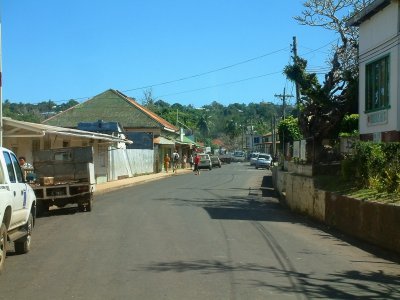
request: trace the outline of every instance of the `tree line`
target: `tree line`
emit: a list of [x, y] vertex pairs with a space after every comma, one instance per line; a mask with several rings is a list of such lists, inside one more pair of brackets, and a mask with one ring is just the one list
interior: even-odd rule
[[80, 103], [72, 99], [62, 104], [58, 104], [51, 100], [45, 101], [40, 102], [36, 104], [12, 102], [8, 99], [3, 102], [3, 117], [9, 117], [16, 120], [36, 123], [40, 123], [49, 117], [56, 114], [61, 112]]

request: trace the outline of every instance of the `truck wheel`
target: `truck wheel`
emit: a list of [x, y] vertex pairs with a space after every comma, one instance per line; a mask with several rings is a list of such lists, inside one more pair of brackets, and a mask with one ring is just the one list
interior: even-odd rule
[[87, 201], [88, 202], [79, 202], [78, 205], [78, 210], [81, 212], [90, 212], [92, 209], [93, 197], [92, 193]]
[[49, 211], [49, 203], [46, 201], [42, 201], [38, 200], [37, 203], [37, 216], [42, 216]]
[[3, 270], [4, 266], [6, 257], [7, 247], [7, 229], [4, 223], [2, 223], [0, 227], [0, 274]]
[[27, 232], [27, 235], [24, 237], [14, 242], [15, 252], [18, 254], [24, 254], [28, 252], [29, 252], [30, 248], [32, 231], [33, 227], [33, 216], [31, 212], [30, 214], [27, 223], [25, 224], [25, 228]]
[[89, 212], [92, 211], [93, 197], [93, 195], [90, 195], [89, 201], [86, 203], [85, 211]]

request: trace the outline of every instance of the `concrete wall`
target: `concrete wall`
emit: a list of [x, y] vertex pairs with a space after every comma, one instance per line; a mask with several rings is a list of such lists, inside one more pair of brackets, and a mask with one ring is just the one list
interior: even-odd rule
[[[400, 206], [360, 200], [316, 189], [312, 177], [282, 171], [275, 167], [273, 170], [273, 183], [275, 189], [281, 197], [283, 202], [292, 210], [300, 213], [309, 215], [310, 217], [348, 234], [395, 252], [400, 253]], [[282, 188], [286, 189], [286, 193], [282, 192]]]
[[326, 202], [326, 223], [347, 233], [367, 241], [381, 246], [387, 249], [394, 250], [400, 253], [400, 206], [360, 200], [351, 198], [344, 196], [327, 193]]

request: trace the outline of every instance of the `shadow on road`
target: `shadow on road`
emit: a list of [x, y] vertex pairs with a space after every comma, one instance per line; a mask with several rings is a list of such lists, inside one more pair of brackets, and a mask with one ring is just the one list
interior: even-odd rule
[[[254, 221], [266, 221], [283, 222], [304, 223], [304, 217], [293, 214], [280, 205], [279, 200], [275, 197], [275, 193], [272, 187], [272, 178], [270, 174], [263, 177], [261, 188], [228, 188], [224, 189], [218, 188], [198, 188], [208, 193], [210, 197], [204, 198], [198, 198], [192, 197], [183, 199], [181, 198], [163, 198], [158, 200], [166, 201], [170, 201], [175, 205], [185, 205], [202, 207], [209, 215], [213, 219], [249, 220]], [[248, 196], [234, 196], [235, 190], [248, 191]], [[221, 196], [221, 190], [233, 191], [233, 196]], [[191, 192], [194, 189], [190, 188]]]
[[289, 278], [297, 283], [294, 286], [288, 285], [286, 281], [282, 280], [265, 281], [257, 279], [242, 281], [235, 284], [239, 285], [248, 285], [254, 288], [268, 288], [268, 290], [287, 295], [302, 295], [309, 299], [400, 299], [400, 293], [399, 287], [400, 283], [400, 278], [395, 275], [385, 274], [380, 271], [366, 272], [352, 271], [338, 272], [334, 272], [327, 274], [322, 278], [312, 273], [307, 273], [277, 268], [272, 266], [249, 263], [239, 263], [237, 264], [225, 261], [213, 260], [197, 260], [193, 261], [182, 261], [160, 262], [151, 264], [132, 271], [170, 272], [179, 273], [187, 272], [194, 273], [198, 273], [206, 275], [210, 274], [234, 272], [250, 272], [250, 278], [254, 272], [265, 273], [267, 277], [271, 275], [276, 278]]
[[79, 209], [75, 206], [67, 206], [69, 207], [55, 208], [48, 210], [50, 211], [43, 212], [39, 215], [36, 216], [39, 218], [43, 218], [55, 216], [67, 215], [71, 215], [75, 214], [79, 212]]

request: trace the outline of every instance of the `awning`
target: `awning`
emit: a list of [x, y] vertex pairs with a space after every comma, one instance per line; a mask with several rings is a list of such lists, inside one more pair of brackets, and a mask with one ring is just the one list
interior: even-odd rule
[[24, 138], [41, 137], [47, 134], [52, 134], [69, 136], [73, 136], [83, 138], [99, 140], [110, 142], [115, 142], [131, 144], [133, 143], [131, 140], [125, 139], [110, 135], [106, 134], [92, 132], [74, 129], [67, 128], [48, 125], [15, 120], [7, 117], [3, 117], [3, 138], [17, 137]]
[[156, 138], [154, 138], [154, 144], [165, 145], [175, 145], [175, 142], [164, 137], [160, 136]]
[[199, 146], [197, 143], [185, 136], [183, 136], [183, 141], [181, 141], [177, 139], [176, 142], [178, 144], [188, 145], [193, 146], [193, 145], [198, 147]]

